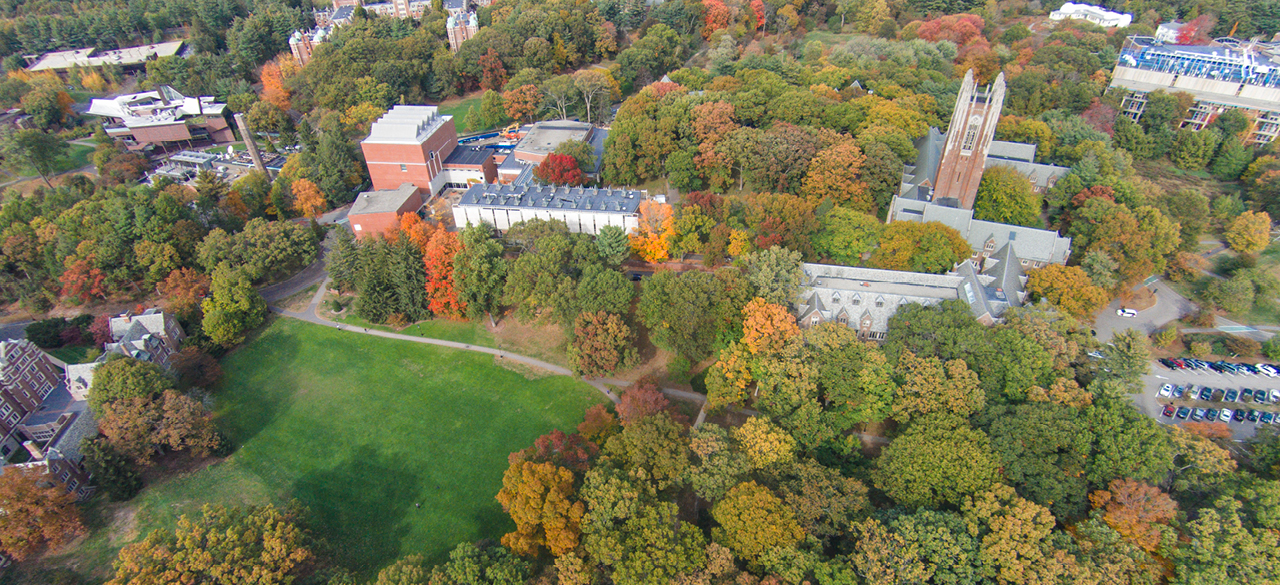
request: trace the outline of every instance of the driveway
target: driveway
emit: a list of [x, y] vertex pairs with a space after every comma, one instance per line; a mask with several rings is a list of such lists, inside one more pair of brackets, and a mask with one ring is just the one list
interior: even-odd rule
[[0, 340], [15, 339], [21, 339], [25, 338], [25, 327], [34, 322], [30, 320], [24, 320], [16, 322], [0, 325]]
[[[1152, 360], [1151, 372], [1142, 378], [1144, 391], [1141, 395], [1131, 395], [1134, 403], [1141, 411], [1163, 424], [1179, 424], [1187, 421], [1185, 420], [1160, 416], [1165, 403], [1181, 406], [1212, 408], [1243, 408], [1280, 413], [1280, 404], [1269, 403], [1264, 405], [1251, 402], [1247, 403], [1209, 402], [1185, 398], [1175, 399], [1157, 396], [1162, 384], [1186, 385], [1191, 384], [1198, 388], [1206, 386], [1223, 390], [1248, 388], [1257, 389], [1280, 389], [1280, 378], [1270, 378], [1263, 375], [1245, 374], [1234, 375], [1222, 374], [1209, 370], [1170, 370]], [[1233, 440], [1246, 440], [1252, 437], [1259, 423], [1232, 421], [1228, 426], [1234, 431]]]
[[1111, 303], [1095, 317], [1094, 330], [1099, 341], [1106, 342], [1117, 332], [1132, 328], [1149, 335], [1168, 324], [1194, 312], [1196, 308], [1195, 303], [1181, 296], [1161, 279], [1153, 285], [1157, 302], [1150, 308], [1139, 312], [1136, 317], [1128, 318], [1118, 316], [1116, 312], [1120, 307], [1120, 301], [1116, 300]]

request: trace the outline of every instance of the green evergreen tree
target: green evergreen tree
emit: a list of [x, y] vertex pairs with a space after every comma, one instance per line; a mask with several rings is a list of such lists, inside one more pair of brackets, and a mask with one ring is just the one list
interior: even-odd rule
[[1253, 160], [1253, 153], [1251, 148], [1245, 145], [1235, 138], [1228, 138], [1224, 142], [1212, 163], [1211, 172], [1218, 179], [1224, 181], [1236, 181]]

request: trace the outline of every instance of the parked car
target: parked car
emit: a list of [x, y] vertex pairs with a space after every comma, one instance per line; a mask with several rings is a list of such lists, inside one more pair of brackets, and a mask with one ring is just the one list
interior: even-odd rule
[[1219, 420], [1222, 422], [1230, 422], [1231, 419], [1234, 413], [1231, 409], [1224, 408], [1220, 414]]
[[1275, 403], [1280, 403], [1280, 390], [1272, 389], [1269, 394], [1270, 402]]
[[1257, 375], [1260, 372], [1253, 366], [1249, 364], [1232, 364], [1237, 370], [1245, 373]]
[[1260, 363], [1255, 366], [1260, 373], [1269, 377], [1275, 377], [1280, 374], [1280, 371], [1278, 371], [1274, 368], [1267, 364], [1263, 363]]
[[1206, 413], [1206, 408], [1196, 408], [1193, 412], [1192, 416], [1192, 420], [1199, 422], [1204, 420]]
[[1232, 419], [1236, 422], [1243, 422], [1245, 418], [1245, 413], [1244, 409], [1239, 409], [1234, 412]]
[[1139, 313], [1135, 310], [1129, 309], [1117, 309], [1116, 314], [1121, 317], [1130, 318], [1136, 317]]
[[1256, 423], [1259, 419], [1260, 414], [1259, 411], [1251, 409], [1248, 413], [1246, 417], [1249, 422], [1254, 422]]
[[1217, 409], [1213, 408], [1209, 408], [1206, 412], [1205, 417], [1206, 420], [1211, 422], [1217, 420], [1219, 413]]
[[1246, 388], [1241, 390], [1240, 401], [1243, 402], [1248, 402], [1252, 400], [1253, 396], [1253, 389]]
[[1182, 398], [1185, 393], [1190, 387], [1190, 385], [1184, 386], [1178, 385], [1180, 386], [1176, 386], [1172, 394], [1173, 398], [1178, 399]]
[[1266, 424], [1273, 424], [1275, 417], [1273, 413], [1269, 412], [1264, 412], [1260, 418], [1261, 423]]
[[1173, 417], [1177, 409], [1178, 408], [1171, 404], [1165, 406], [1162, 411], [1161, 415], [1165, 417]]
[[1172, 395], [1173, 385], [1171, 384], [1165, 384], [1159, 389], [1158, 395], [1164, 397], [1168, 397]]
[[1176, 413], [1176, 417], [1180, 419], [1187, 419], [1191, 411], [1190, 407], [1182, 406], [1184, 407], [1179, 407]]
[[1225, 394], [1225, 401], [1230, 402], [1236, 402], [1239, 397], [1239, 391], [1234, 389], [1229, 389]]
[[1213, 389], [1209, 387], [1205, 387], [1201, 389], [1199, 399], [1205, 401], [1210, 401], [1213, 393]]

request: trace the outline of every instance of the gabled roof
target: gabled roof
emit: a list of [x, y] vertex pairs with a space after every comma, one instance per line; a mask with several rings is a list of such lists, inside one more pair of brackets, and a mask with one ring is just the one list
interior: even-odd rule
[[1021, 296], [1024, 291], [1023, 281], [1024, 273], [1022, 269], [1020, 260], [1017, 256], [1011, 243], [1007, 243], [1004, 247], [987, 258], [981, 274], [993, 277], [994, 281], [993, 286], [1005, 296], [1004, 300], [1014, 307], [1022, 306], [1022, 300]]

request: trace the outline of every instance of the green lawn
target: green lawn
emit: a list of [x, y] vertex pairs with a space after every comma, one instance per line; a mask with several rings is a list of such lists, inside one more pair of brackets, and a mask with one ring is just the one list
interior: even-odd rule
[[533, 380], [495, 365], [493, 356], [360, 335], [282, 317], [223, 361], [225, 377], [218, 391], [216, 415], [221, 428], [239, 446], [235, 454], [219, 464], [149, 486], [135, 501], [137, 530], [128, 539], [120, 537], [119, 521], [90, 517], [96, 530], [75, 553], [81, 567], [107, 567], [117, 548], [155, 528], [173, 526], [180, 515], [194, 513], [205, 503], [240, 505], [298, 501], [310, 509], [314, 530], [331, 545], [336, 561], [368, 577], [400, 555], [417, 553], [439, 562], [456, 543], [499, 537], [512, 527], [495, 499], [510, 452], [531, 445], [534, 438], [556, 428], [568, 430], [580, 422], [585, 408], [605, 399], [584, 383], [558, 376]]
[[439, 113], [442, 115], [452, 115], [455, 126], [460, 135], [466, 133], [473, 131], [466, 128], [465, 119], [470, 108], [474, 107], [479, 110], [481, 103], [481, 92], [476, 92], [471, 97], [457, 98], [452, 98], [439, 104]]
[[[91, 146], [71, 143], [64, 156], [59, 158], [53, 166], [52, 174], [58, 174], [78, 169], [91, 164], [91, 159], [95, 149]], [[20, 176], [39, 176], [34, 168], [26, 166], [10, 169]]]
[[92, 346], [67, 346], [46, 351], [50, 354], [68, 364], [74, 364], [85, 363], [92, 360], [89, 356], [90, 352], [95, 352], [94, 358], [101, 354], [100, 349]]
[[433, 319], [414, 324], [401, 330], [382, 325], [373, 324], [352, 314], [353, 310], [349, 308], [344, 314], [332, 319], [348, 325], [420, 337], [440, 339], [494, 348], [502, 349], [491, 334], [479, 323], [472, 321], [454, 321], [443, 319]]

